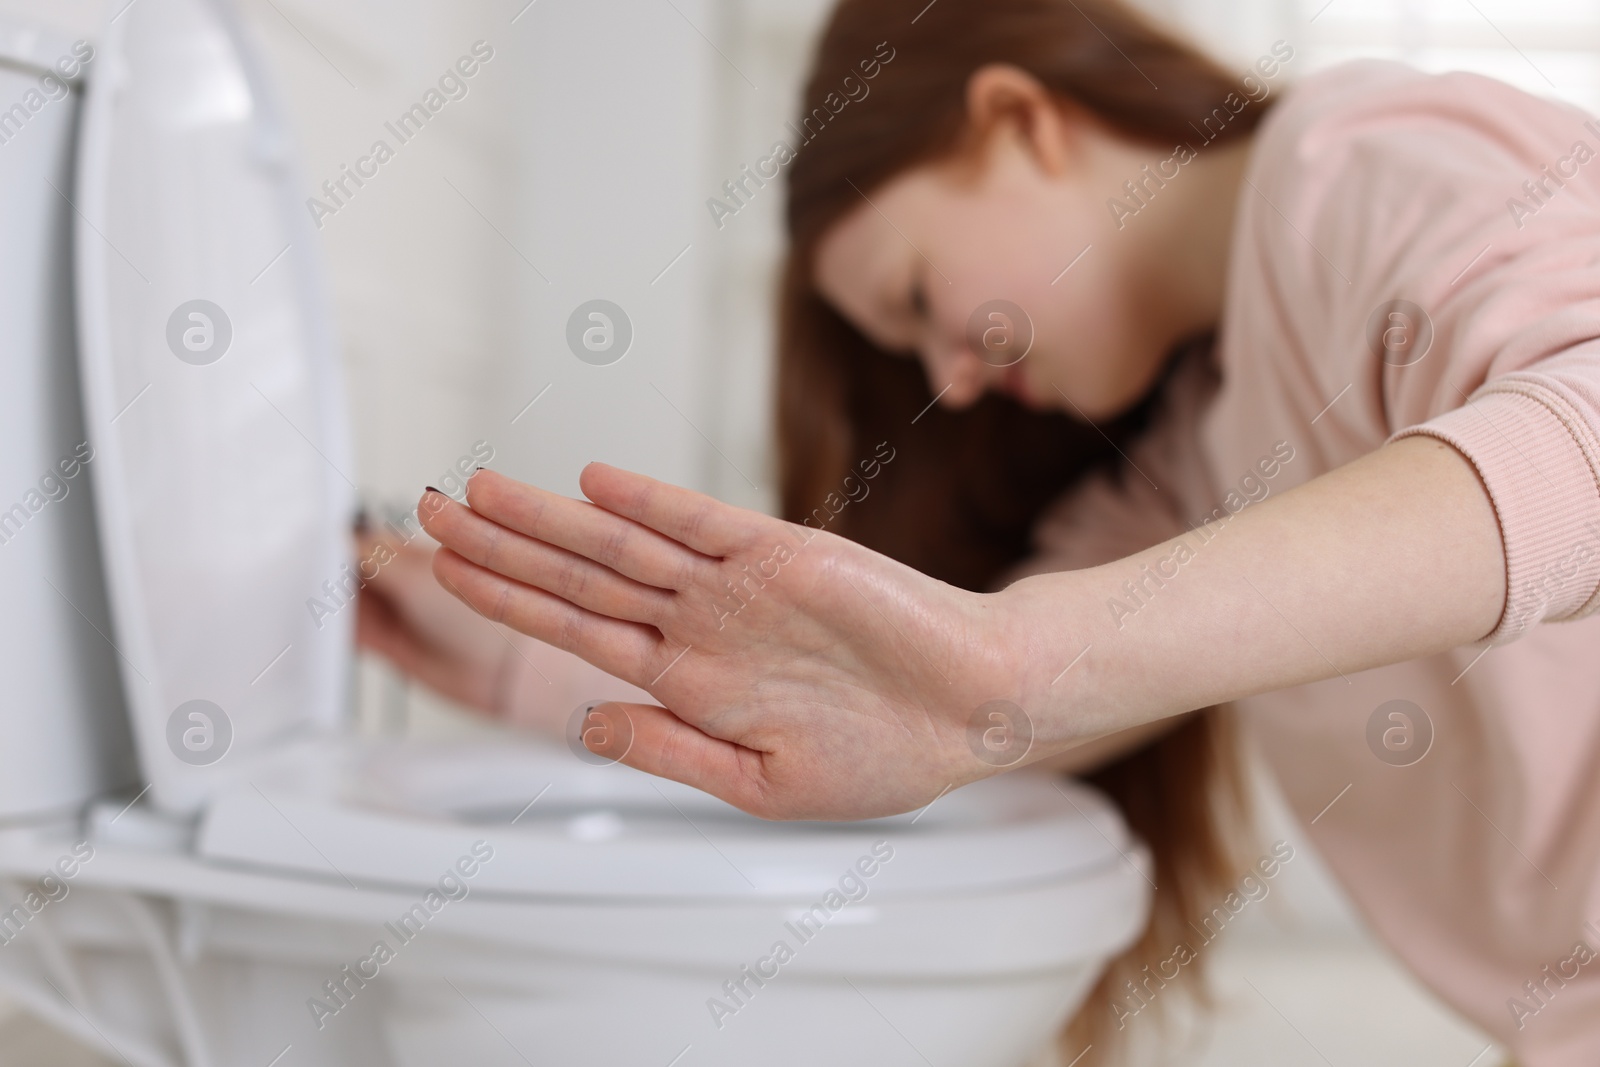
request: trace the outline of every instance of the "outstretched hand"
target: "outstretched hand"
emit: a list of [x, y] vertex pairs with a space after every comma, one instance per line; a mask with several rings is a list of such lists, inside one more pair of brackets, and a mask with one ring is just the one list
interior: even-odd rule
[[[434, 575], [481, 614], [570, 652], [645, 690], [662, 705], [621, 704], [632, 731], [589, 731], [594, 752], [699, 787], [759, 816], [858, 819], [926, 806], [945, 790], [1005, 768], [1061, 755], [1085, 741], [1226, 701], [1428, 655], [1483, 639], [1507, 608], [1504, 550], [1494, 508], [1472, 463], [1448, 444], [1421, 436], [1405, 438], [1233, 516], [1226, 537], [1200, 539], [1187, 532], [1109, 564], [1024, 579], [995, 594], [965, 593], [836, 536], [718, 503], [711, 498], [595, 463], [579, 481], [590, 502], [567, 499], [486, 471], [470, 480], [467, 507], [430, 492], [420, 508], [429, 532], [446, 546], [435, 555]], [[1108, 616], [1106, 599], [1162, 573], [1132, 619]]]
[[[772, 818], [857, 818], [891, 814], [926, 805], [942, 792], [1022, 760], [1032, 736], [1005, 733], [1022, 725], [977, 713], [992, 700], [1016, 700], [1016, 660], [1030, 639], [996, 596], [964, 592], [833, 535], [720, 503], [712, 498], [601, 464], [590, 464], [579, 481], [589, 502], [566, 498], [484, 470], [468, 483], [468, 507], [430, 491], [418, 509], [428, 532], [444, 546], [433, 562], [440, 583], [487, 617], [568, 651], [652, 694], [660, 703], [616, 705], [624, 727], [587, 735], [595, 753], [708, 791], [751, 813]], [[988, 760], [972, 746], [976, 735], [1024, 745], [1009, 757]]]

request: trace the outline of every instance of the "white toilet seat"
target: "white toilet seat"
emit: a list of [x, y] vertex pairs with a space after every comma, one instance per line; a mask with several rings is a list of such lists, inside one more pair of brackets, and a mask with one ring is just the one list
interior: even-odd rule
[[[1149, 858], [1142, 844], [1114, 841], [1121, 828], [1098, 824], [1110, 810], [1098, 795], [1066, 782], [1061, 793], [1040, 776], [1023, 773], [954, 791], [939, 802], [961, 798], [939, 824], [913, 814], [861, 824], [790, 825], [780, 842], [750, 835], [745, 853], [703, 818], [720, 801], [681, 787], [673, 800], [711, 836], [708, 841], [654, 791], [655, 809], [675, 816], [606, 840], [575, 842], [566, 831], [571, 821], [607, 809], [642, 810], [649, 804], [628, 786], [611, 792], [585, 782], [586, 800], [517, 838], [496, 827], [469, 827], [435, 816], [377, 814], [358, 798], [306, 800], [271, 785], [252, 807], [228, 797], [203, 816], [191, 848], [181, 828], [166, 848], [151, 848], [150, 820], [170, 834], [173, 823], [107, 802], [90, 821], [98, 855], [79, 875], [79, 885], [183, 900], [190, 921], [198, 915], [211, 950], [262, 956], [348, 956], [419, 899], [475, 840], [492, 839], [496, 855], [469, 882], [470, 894], [444, 908], [428, 934], [478, 948], [625, 967], [738, 969], [815, 903], [875, 840], [894, 843], [894, 855], [867, 884], [868, 895], [832, 916], [822, 937], [789, 969], [793, 972], [969, 981], [1068, 970], [1116, 950], [1137, 932], [1148, 906]], [[785, 883], [767, 882], [729, 894], [728, 860], [744, 865], [766, 851], [785, 861]], [[30, 847], [1, 849], [0, 876], [47, 863], [66, 843], [45, 838]], [[1030, 872], [1006, 862], [985, 873], [977, 859], [999, 857], [1022, 840], [1032, 834], [1030, 854], [1040, 859]], [[1056, 849], [1077, 834], [1098, 839], [1097, 860], [1061, 863]], [[302, 839], [297, 853], [275, 832], [252, 846], [265, 814]], [[461, 745], [450, 757], [493, 757], [497, 749]], [[520, 762], [560, 773], [557, 758], [542, 753]], [[1008, 842], [987, 854], [970, 840], [973, 833]], [[335, 949], [326, 944], [338, 929], [359, 932]], [[623, 772], [612, 784], [637, 777], [619, 766], [586, 770]], [[359, 838], [376, 827], [381, 848]], [[419, 750], [388, 764], [427, 759]], [[950, 877], [953, 857], [963, 875]]]
[[[983, 892], [893, 897], [874, 895], [840, 913], [794, 968], [795, 972], [959, 978], [1040, 973], [1092, 962], [1125, 943], [1141, 926], [1148, 901], [1149, 854], [1139, 845], [1127, 857], [1075, 876]], [[492, 894], [475, 891], [464, 900], [446, 907], [428, 934], [563, 960], [685, 969], [736, 967], [768, 944], [811, 898], [730, 901], [678, 899], [597, 900], [570, 894]], [[298, 877], [202, 861], [189, 854], [120, 846], [102, 839], [95, 842], [96, 856], [73, 881], [73, 892], [97, 889], [184, 901], [182, 913], [206, 931], [200, 947], [267, 957], [339, 955], [366, 948], [374, 934], [417, 901], [421, 890], [354, 888], [319, 877]], [[0, 877], [29, 878], [61, 855], [69, 837], [7, 843], [0, 858]], [[326, 943], [333, 928], [356, 931], [348, 946]], [[317, 946], [316, 952], [301, 948], [293, 929]]]
[[879, 840], [901, 845], [897, 858], [872, 879], [874, 892], [904, 895], [995, 891], [1078, 876], [1119, 861], [1131, 846], [1120, 820], [1100, 795], [1065, 781], [1049, 787], [1032, 775], [993, 778], [951, 792], [920, 812], [850, 824], [764, 822], [700, 791], [616, 765], [592, 767], [561, 748], [528, 743], [442, 745], [322, 739], [285, 749], [278, 773], [268, 768], [213, 798], [201, 819], [194, 849], [205, 859], [266, 871], [373, 886], [427, 887], [480, 837], [491, 841], [497, 856], [473, 878], [476, 891], [513, 897], [580, 896], [609, 901], [784, 899], [824, 892]]

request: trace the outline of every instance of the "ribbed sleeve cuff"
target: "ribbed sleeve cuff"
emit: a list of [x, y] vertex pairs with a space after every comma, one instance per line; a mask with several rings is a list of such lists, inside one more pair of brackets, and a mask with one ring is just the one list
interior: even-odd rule
[[1591, 612], [1600, 602], [1600, 488], [1595, 465], [1580, 442], [1588, 438], [1574, 421], [1582, 417], [1559, 394], [1526, 379], [1510, 383], [1502, 378], [1476, 394], [1461, 407], [1395, 433], [1388, 441], [1424, 433], [1449, 443], [1468, 458], [1486, 486], [1499, 523], [1506, 563], [1507, 599], [1497, 627], [1481, 639], [1497, 643], [1510, 642], [1544, 619], [1559, 620]]

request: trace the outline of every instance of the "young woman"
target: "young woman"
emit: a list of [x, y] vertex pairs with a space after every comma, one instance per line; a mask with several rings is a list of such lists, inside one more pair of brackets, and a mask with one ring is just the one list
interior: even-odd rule
[[[1285, 85], [1295, 43], [1279, 42], [1244, 77], [1220, 68], [1113, 0], [843, 0], [825, 32], [806, 94], [809, 138], [788, 167], [789, 250], [782, 290], [779, 403], [784, 522], [599, 464], [583, 472], [585, 503], [479, 472], [462, 507], [431, 491], [421, 501], [438, 579], [475, 610], [648, 692], [613, 709], [631, 725], [626, 763], [697, 786], [767, 818], [854, 818], [910, 810], [1007, 762], [982, 749], [989, 701], [1010, 702], [1017, 763], [1087, 772], [1113, 793], [1157, 854], [1156, 921], [1080, 1024], [1114, 1031], [1116, 981], [1167, 952], [1229, 883], [1238, 791], [1221, 704], [1234, 705], [1296, 813], [1374, 929], [1440, 995], [1532, 1067], [1600, 1062], [1600, 626], [1582, 619], [1600, 604], [1600, 171], [1600, 123], [1472, 74], [1426, 76], [1394, 63], [1352, 63]], [[451, 651], [438, 636], [448, 629], [397, 571], [374, 587], [365, 641], [480, 708], [515, 709], [524, 669], [507, 653]]]

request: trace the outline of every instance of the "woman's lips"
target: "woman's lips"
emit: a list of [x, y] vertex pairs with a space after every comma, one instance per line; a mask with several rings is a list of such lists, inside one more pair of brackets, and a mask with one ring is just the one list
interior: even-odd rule
[[1038, 407], [1037, 402], [1030, 390], [1020, 362], [1004, 369], [1000, 384], [1001, 390], [1025, 406], [1031, 408]]

